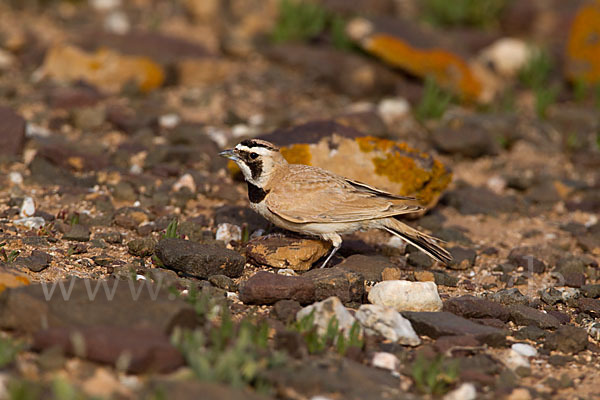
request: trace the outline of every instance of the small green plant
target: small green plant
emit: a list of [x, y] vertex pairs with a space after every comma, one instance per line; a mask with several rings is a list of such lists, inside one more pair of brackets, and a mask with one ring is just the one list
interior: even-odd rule
[[22, 350], [22, 346], [20, 344], [9, 338], [4, 337], [0, 337], [0, 368], [3, 368], [8, 365], [14, 361], [18, 353]]
[[243, 244], [245, 244], [249, 241], [250, 237], [250, 233], [248, 227], [249, 226], [245, 223], [242, 224], [241, 243]]
[[343, 331], [339, 329], [339, 321], [335, 316], [331, 318], [324, 334], [320, 335], [314, 322], [315, 318], [314, 311], [299, 320], [293, 325], [292, 329], [300, 333], [303, 337], [307, 345], [307, 348], [310, 354], [317, 354], [322, 352], [331, 347], [335, 347], [336, 351], [341, 355], [345, 355], [350, 347], [362, 348], [364, 343], [360, 331], [360, 325], [356, 321], [352, 326], [347, 335]]
[[508, 0], [455, 0], [451, 1], [443, 0], [425, 0], [422, 2], [423, 8], [423, 17], [426, 21], [435, 26], [445, 27], [452, 26], [472, 26], [481, 28], [485, 28], [497, 25], [499, 17], [506, 5]]
[[566, 143], [565, 143], [568, 150], [573, 151], [577, 149], [580, 145], [578, 137], [576, 133], [575, 132], [571, 132], [567, 135], [566, 139]]
[[78, 213], [74, 213], [71, 217], [69, 222], [71, 226], [75, 225], [80, 223], [80, 217]]
[[558, 94], [558, 88], [550, 84], [550, 79], [554, 66], [552, 59], [546, 50], [536, 51], [527, 64], [523, 67], [519, 73], [519, 78], [522, 84], [534, 92], [535, 102], [535, 110], [537, 115], [542, 118], [546, 117], [547, 108], [556, 101]]
[[420, 102], [417, 106], [415, 113], [416, 117], [419, 121], [424, 121], [430, 119], [439, 119], [445, 112], [454, 99], [453, 95], [439, 87], [432, 77], [428, 77], [425, 81], [424, 91]]
[[232, 321], [227, 308], [223, 308], [219, 326], [212, 325], [207, 330], [197, 329], [193, 331], [175, 330], [173, 337], [173, 343], [179, 348], [191, 369], [200, 380], [226, 383], [234, 387], [253, 386], [260, 391], [267, 391], [269, 386], [264, 376], [264, 371], [282, 365], [285, 359], [281, 353], [271, 352], [268, 348], [268, 326], [265, 322], [257, 324], [253, 321], [247, 318], [243, 320], [237, 325]]
[[544, 87], [546, 86], [541, 86], [534, 89], [535, 103], [535, 109], [537, 116], [544, 119], [547, 115], [547, 110], [549, 106], [555, 103], [559, 91], [557, 87], [552, 86]]
[[314, 2], [302, 0], [281, 0], [279, 4], [279, 17], [272, 33], [272, 39], [276, 42], [299, 41], [307, 40], [316, 36], [325, 30], [328, 19], [328, 12], [319, 4]]
[[7, 263], [13, 263], [19, 255], [20, 251], [16, 250], [12, 250], [8, 253], [4, 247], [7, 244], [4, 242], [0, 244], [0, 256], [6, 264]]
[[600, 133], [599, 131], [596, 135], [596, 144], [599, 151], [600, 149]]
[[346, 21], [341, 17], [336, 15], [331, 18], [330, 23], [330, 30], [331, 40], [334, 47], [340, 50], [350, 50], [354, 47], [354, 43], [349, 37], [346, 32]]
[[175, 217], [168, 225], [165, 232], [162, 236], [163, 239], [168, 238], [177, 238], [178, 236], [178, 232], [177, 234], [178, 228], [178, 221]]
[[458, 376], [458, 364], [451, 360], [447, 360], [441, 355], [437, 356], [433, 359], [428, 359], [421, 354], [419, 354], [411, 367], [411, 374], [416, 387], [421, 393], [433, 395], [441, 395], [447, 392], [457, 380]]

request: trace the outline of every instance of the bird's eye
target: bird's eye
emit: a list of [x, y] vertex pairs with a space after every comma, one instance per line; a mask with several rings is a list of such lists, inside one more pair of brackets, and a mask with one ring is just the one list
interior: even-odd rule
[[251, 153], [250, 154], [250, 158], [252, 159], [256, 159], [258, 156], [258, 154], [253, 152]]

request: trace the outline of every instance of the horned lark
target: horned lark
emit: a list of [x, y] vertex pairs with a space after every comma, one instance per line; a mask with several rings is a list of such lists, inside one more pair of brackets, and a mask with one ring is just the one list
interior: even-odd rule
[[383, 229], [401, 238], [442, 263], [449, 263], [452, 259], [449, 253], [438, 245], [439, 240], [412, 228], [396, 219], [395, 216], [422, 210], [414, 198], [397, 196], [375, 188], [363, 183], [351, 180], [316, 167], [288, 163], [274, 144], [262, 140], [252, 139], [243, 141], [233, 149], [222, 151], [220, 155], [232, 160], [239, 166], [247, 183], [249, 200], [252, 209], [278, 227], [303, 234], [317, 236], [332, 243], [333, 248], [320, 268], [324, 268], [342, 244], [341, 235], [368, 229]]

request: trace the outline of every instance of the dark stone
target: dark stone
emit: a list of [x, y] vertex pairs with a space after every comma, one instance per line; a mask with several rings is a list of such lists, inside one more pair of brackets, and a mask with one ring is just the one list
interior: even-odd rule
[[549, 305], [553, 305], [559, 302], [562, 302], [562, 292], [552, 287], [550, 287], [546, 289], [541, 291], [541, 300], [547, 304]]
[[146, 257], [151, 256], [154, 252], [156, 245], [156, 241], [150, 237], [145, 238], [135, 239], [127, 243], [129, 254], [140, 257]]
[[468, 295], [447, 299], [444, 303], [443, 310], [467, 318], [494, 318], [502, 321], [507, 322], [509, 318], [509, 310], [504, 305], [488, 300]]
[[332, 268], [314, 269], [303, 274], [302, 277], [311, 280], [315, 287], [315, 301], [319, 301], [324, 300], [332, 296], [336, 296], [345, 304], [353, 302], [361, 302], [364, 294], [364, 279], [362, 275], [337, 267]]
[[406, 250], [409, 251], [407, 260], [408, 264], [417, 268], [426, 270], [433, 266], [434, 262], [431, 257], [419, 250], [413, 246]]
[[302, 276], [287, 276], [275, 274], [263, 271], [259, 271], [240, 286], [239, 293], [240, 300], [247, 304], [273, 304], [279, 301], [288, 299], [297, 301], [302, 304], [308, 304], [315, 301], [315, 286], [312, 281]]
[[566, 366], [569, 363], [573, 362], [574, 358], [571, 356], [566, 356], [555, 354], [557, 355], [551, 355], [548, 359], [548, 363], [553, 366], [562, 367]]
[[507, 328], [506, 324], [501, 320], [500, 319], [492, 318], [476, 318], [478, 319], [473, 319], [473, 321], [479, 323], [479, 324], [500, 329], [506, 330]]
[[21, 257], [18, 259], [18, 263], [24, 266], [33, 272], [40, 272], [48, 267], [52, 259], [51, 255], [43, 251], [37, 250], [33, 250], [29, 257]]
[[139, 373], [146, 372], [163, 373], [170, 372], [184, 365], [184, 359], [180, 352], [171, 344], [170, 339], [164, 332], [145, 328], [137, 328], [106, 326], [91, 326], [79, 328], [54, 328], [37, 332], [34, 337], [32, 348], [36, 351], [43, 351], [57, 346], [68, 355], [82, 357], [94, 362], [104, 363], [114, 366], [125, 356], [130, 359], [125, 370], [130, 373]]
[[280, 330], [275, 333], [274, 344], [276, 349], [283, 351], [288, 354], [294, 358], [298, 359], [302, 359], [308, 356], [308, 351], [306, 341], [300, 333], [295, 331], [287, 330]]
[[[98, 171], [107, 167], [108, 163], [108, 159], [105, 154], [100, 153], [94, 148], [88, 147], [84, 148], [79, 144], [56, 139], [49, 142], [40, 147], [36, 156], [40, 156], [48, 161], [52, 164], [65, 170], [88, 171]], [[78, 164], [73, 164], [74, 160]], [[77, 169], [73, 166], [77, 165]]]
[[459, 278], [451, 275], [443, 271], [434, 271], [436, 270], [432, 271], [432, 272], [434, 276], [434, 280], [437, 285], [452, 287], [456, 287], [458, 286]]
[[520, 248], [513, 248], [508, 256], [508, 260], [515, 265], [524, 267], [528, 272], [538, 273], [544, 273], [546, 269], [546, 266], [544, 262], [536, 258], [530, 254], [528, 248], [518, 247]]
[[529, 298], [524, 295], [516, 288], [512, 288], [510, 289], [504, 289], [494, 293], [490, 296], [493, 301], [501, 303], [505, 305], [518, 304], [526, 305], [529, 304]]
[[449, 242], [459, 243], [463, 245], [470, 246], [474, 243], [466, 236], [464, 232], [459, 229], [451, 228], [442, 228], [437, 230], [433, 230], [438, 238], [444, 241]]
[[163, 378], [155, 379], [145, 386], [144, 394], [139, 396], [139, 398], [148, 399], [157, 398], [169, 398], [181, 400], [197, 400], [200, 396], [202, 400], [237, 400], [241, 399], [248, 400], [268, 400], [272, 398], [257, 393], [250, 389], [238, 389], [234, 388], [229, 385], [210, 382], [206, 382], [194, 379], [181, 379]]
[[547, 333], [546, 331], [534, 325], [530, 325], [522, 328], [514, 334], [515, 338], [521, 340], [525, 340], [525, 339], [534, 341], [538, 341], [546, 337]]
[[196, 313], [187, 303], [171, 294], [165, 286], [154, 285], [146, 281], [137, 282], [130, 280], [125, 281], [117, 280], [96, 281], [73, 278], [72, 280], [55, 282], [46, 284], [35, 284], [6, 290], [0, 293], [0, 328], [22, 332], [33, 333], [45, 328], [76, 328], [100, 326], [109, 326], [125, 328], [150, 328], [169, 334], [175, 326], [194, 327], [196, 323]]
[[[443, 336], [438, 338], [435, 342], [434, 347], [439, 353], [444, 354], [456, 348], [475, 348], [481, 346], [481, 342], [479, 341], [473, 336], [465, 335], [467, 336]], [[452, 353], [453, 355], [456, 353]]]
[[267, 372], [268, 379], [279, 393], [291, 391], [305, 398], [312, 398], [318, 395], [330, 398], [337, 398], [349, 400], [372, 400], [388, 398], [412, 399], [412, 395], [403, 395], [398, 386], [398, 381], [387, 371], [367, 366], [344, 357], [320, 357], [315, 359], [303, 360], [293, 360], [282, 367], [272, 369]]
[[108, 232], [100, 234], [95, 236], [97, 238], [102, 239], [108, 243], [113, 244], [121, 244], [123, 239], [123, 237], [119, 232], [115, 231], [110, 231], [112, 232]]
[[570, 325], [563, 325], [557, 329], [557, 331], [547, 336], [545, 344], [545, 348], [552, 350], [557, 350], [563, 353], [572, 354], [576, 354], [586, 349], [588, 344], [588, 334], [585, 329], [580, 328]]
[[575, 301], [575, 304], [579, 312], [589, 314], [596, 317], [600, 316], [600, 299], [584, 298], [580, 298]]
[[382, 273], [387, 268], [393, 268], [393, 265], [389, 259], [389, 258], [382, 256], [368, 256], [360, 254], [356, 254], [347, 258], [335, 267], [338, 268], [350, 271], [362, 275], [366, 281], [375, 282], [380, 282], [382, 279]]
[[100, 266], [105, 267], [111, 266], [115, 261], [116, 260], [112, 257], [105, 254], [101, 254], [97, 256], [93, 256], [92, 259], [96, 265]]
[[510, 320], [520, 326], [534, 325], [543, 329], [555, 329], [559, 327], [560, 323], [556, 318], [541, 311], [522, 304], [513, 304], [509, 306], [510, 314]]
[[238, 285], [230, 278], [224, 275], [213, 275], [208, 278], [208, 280], [211, 284], [217, 287], [230, 292], [234, 292], [238, 290]]
[[90, 231], [88, 227], [80, 224], [73, 224], [69, 230], [63, 235], [63, 239], [66, 240], [77, 241], [82, 242], [86, 242], [90, 240]]
[[561, 324], [566, 324], [570, 323], [571, 318], [570, 318], [569, 314], [555, 310], [547, 310], [547, 314], [552, 316], [556, 318]]
[[246, 223], [250, 232], [260, 229], [266, 230], [269, 226], [269, 222], [248, 207], [238, 206], [226, 205], [215, 209], [214, 214], [214, 222], [215, 226], [224, 223], [229, 223], [238, 225], [242, 222]]
[[501, 346], [505, 345], [507, 335], [508, 331], [498, 329], [478, 324], [469, 320], [448, 312], [403, 312], [402, 314], [405, 318], [409, 319], [416, 332], [420, 335], [425, 335], [430, 337], [436, 339], [442, 336], [462, 336], [467, 335], [474, 336], [478, 341], [493, 346]]
[[93, 86], [85, 84], [78, 84], [74, 86], [53, 88], [49, 93], [47, 101], [52, 108], [57, 108], [68, 109], [93, 106], [99, 102], [103, 97], [99, 91]]
[[14, 112], [11, 108], [0, 106], [0, 121], [3, 121], [0, 125], [0, 156], [9, 156], [14, 157], [18, 156], [22, 153], [25, 141], [25, 137], [26, 121], [19, 115]]
[[541, 204], [553, 204], [559, 202], [561, 198], [551, 178], [546, 178], [539, 182], [537, 182], [528, 190], [526, 198], [534, 203]]
[[289, 324], [295, 321], [297, 312], [301, 310], [301, 306], [299, 302], [294, 300], [280, 300], [275, 303], [271, 313], [273, 316], [285, 324]]
[[470, 215], [475, 214], [497, 215], [498, 214], [515, 212], [519, 210], [521, 204], [518, 198], [506, 195], [502, 196], [498, 195], [484, 187], [475, 187], [464, 185], [447, 192], [442, 199], [442, 201], [458, 210], [462, 214]]
[[242, 276], [245, 263], [244, 257], [234, 251], [218, 245], [196, 243], [186, 240], [175, 238], [167, 238], [160, 240], [156, 247], [155, 254], [165, 266], [174, 270], [186, 273], [190, 275], [205, 279], [212, 275], [222, 274], [233, 278]]
[[437, 150], [445, 153], [461, 155], [467, 157], [475, 158], [487, 155], [497, 155], [500, 150], [500, 140], [510, 140], [514, 139], [514, 119], [510, 116], [506, 116], [482, 114], [472, 114], [470, 115], [458, 115], [452, 118], [444, 120], [442, 124], [432, 132], [431, 137], [433, 143]]
[[586, 297], [591, 298], [599, 298], [600, 296], [600, 284], [588, 284], [587, 285], [583, 285], [580, 289], [582, 294]]
[[318, 143], [321, 139], [329, 137], [334, 134], [344, 137], [351, 138], [359, 138], [365, 134], [355, 129], [331, 120], [320, 120], [318, 121], [313, 121], [298, 125], [285, 129], [278, 129], [260, 137], [279, 146], [287, 146], [299, 143], [313, 144]]
[[554, 270], [555, 275], [557, 275], [559, 282], [566, 286], [579, 288], [585, 284], [585, 271], [587, 266], [587, 262], [584, 258], [577, 256], [567, 256], [558, 260], [556, 267]]
[[465, 248], [461, 247], [453, 247], [448, 249], [452, 255], [453, 261], [450, 263], [449, 268], [457, 270], [462, 270], [470, 268], [474, 265], [477, 255], [477, 253], [472, 249]]

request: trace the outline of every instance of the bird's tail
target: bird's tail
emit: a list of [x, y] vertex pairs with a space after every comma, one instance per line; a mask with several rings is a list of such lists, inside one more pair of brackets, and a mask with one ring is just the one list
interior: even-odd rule
[[386, 218], [384, 221], [384, 229], [406, 241], [408, 243], [416, 247], [434, 259], [446, 264], [450, 264], [452, 257], [449, 252], [438, 244], [442, 241], [417, 230], [393, 218]]

